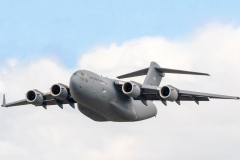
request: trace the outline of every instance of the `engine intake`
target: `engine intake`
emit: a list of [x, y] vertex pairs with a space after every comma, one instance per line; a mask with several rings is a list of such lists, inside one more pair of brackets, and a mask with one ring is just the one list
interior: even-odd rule
[[131, 82], [126, 82], [122, 85], [122, 89], [123, 93], [130, 97], [132, 97], [136, 98], [141, 94], [141, 90], [138, 85], [135, 84]]
[[44, 100], [42, 95], [39, 91], [35, 90], [31, 90], [27, 92], [26, 96], [26, 100], [31, 103], [35, 105], [42, 105], [42, 104]]
[[62, 100], [68, 97], [69, 93], [66, 87], [61, 84], [55, 84], [51, 87], [50, 92], [51, 90], [51, 95], [56, 98]]
[[173, 88], [170, 86], [163, 86], [159, 92], [159, 93], [161, 97], [162, 98], [169, 101], [174, 101], [178, 99], [178, 94], [177, 90]]

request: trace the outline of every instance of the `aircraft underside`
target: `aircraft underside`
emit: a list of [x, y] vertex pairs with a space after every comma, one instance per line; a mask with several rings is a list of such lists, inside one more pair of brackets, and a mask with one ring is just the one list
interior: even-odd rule
[[82, 105], [78, 103], [78, 108], [80, 112], [89, 118], [95, 121], [99, 121], [100, 122], [105, 121], [124, 122], [128, 122], [144, 120], [153, 117], [157, 115], [157, 109], [155, 105], [150, 101], [148, 102], [149, 104], [147, 107], [143, 105], [141, 101], [137, 100], [133, 100], [132, 106], [124, 106], [119, 100], [119, 102], [115, 100], [108, 105], [107, 105], [100, 107], [91, 106], [87, 107]]

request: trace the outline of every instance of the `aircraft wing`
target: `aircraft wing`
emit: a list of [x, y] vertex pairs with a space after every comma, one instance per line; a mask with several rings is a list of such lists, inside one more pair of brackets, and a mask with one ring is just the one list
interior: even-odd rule
[[[178, 94], [178, 98], [176, 101], [180, 106], [180, 101], [195, 101], [198, 105], [199, 103], [199, 101], [209, 101], [209, 98], [216, 99], [233, 99], [237, 100], [240, 99], [240, 97], [232, 96], [221, 95], [215, 94], [206, 93], [198, 92], [183, 90], [178, 89], [172, 86], [170, 87], [174, 88], [177, 92]], [[142, 86], [142, 92], [141, 96], [142, 96], [147, 100], [159, 100], [163, 102], [166, 106], [166, 101], [160, 96], [159, 92], [161, 89], [160, 87], [152, 86]], [[140, 100], [141, 100], [141, 97], [136, 98]]]
[[[29, 102], [25, 99], [13, 102], [6, 104], [5, 94], [4, 96], [3, 94], [3, 105], [1, 106], [6, 107], [10, 107], [23, 105], [32, 104]], [[45, 93], [47, 94], [43, 94], [43, 95], [45, 102], [49, 102], [47, 101], [51, 100], [55, 98], [49, 93]]]
[[[33, 90], [31, 91], [35, 91], [36, 95], [43, 97], [41, 103], [37, 103], [39, 104], [30, 101], [26, 99], [21, 100], [9, 103], [6, 103], [5, 95], [3, 95], [3, 102], [2, 107], [11, 107], [30, 104], [37, 106], [41, 106], [46, 109], [47, 109], [47, 106], [52, 105], [57, 105], [61, 108], [63, 109], [63, 104], [69, 104], [72, 108], [76, 108], [75, 107], [74, 103], [76, 103], [74, 99], [72, 98], [70, 94], [63, 99], [58, 99], [51, 94], [50, 92], [46, 93], [41, 93], [41, 92], [37, 90]], [[65, 87], [68, 87], [66, 86], [64, 84], [64, 88]], [[63, 86], [62, 84], [59, 85], [61, 85]]]
[[213, 98], [220, 99], [239, 99], [239, 97], [229, 96], [224, 95], [212, 94], [206, 93], [196, 92], [183, 90], [179, 90], [179, 91], [178, 93], [182, 96], [188, 96], [203, 97]]
[[[240, 97], [232, 96], [221, 95], [215, 94], [206, 93], [190, 91], [185, 90], [181, 90], [175, 87], [171, 86], [173, 88], [177, 91], [178, 95], [178, 100], [177, 98], [176, 103], [180, 104], [180, 101], [195, 101], [198, 105], [199, 103], [199, 101], [209, 101], [209, 98], [216, 99], [236, 99], [234, 100], [240, 99]], [[166, 100], [165, 100], [161, 97], [159, 93], [161, 89], [161, 87], [148, 85], [144, 85], [134, 82], [132, 82], [138, 85], [141, 89], [141, 95], [138, 97], [133, 99], [137, 100], [141, 100], [144, 104], [146, 104], [146, 100], [157, 100], [161, 101], [166, 105], [167, 105]], [[114, 83], [118, 86], [121, 86], [125, 83], [122, 81], [117, 81]], [[118, 88], [121, 89], [121, 88], [122, 87]]]

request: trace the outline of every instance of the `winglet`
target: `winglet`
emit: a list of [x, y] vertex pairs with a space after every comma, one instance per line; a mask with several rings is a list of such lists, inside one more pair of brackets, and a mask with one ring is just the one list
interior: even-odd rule
[[5, 107], [6, 103], [5, 94], [3, 94], [3, 102], [2, 107]]

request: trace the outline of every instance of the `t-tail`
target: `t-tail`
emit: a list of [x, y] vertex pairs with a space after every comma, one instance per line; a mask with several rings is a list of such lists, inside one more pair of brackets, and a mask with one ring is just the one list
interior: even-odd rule
[[143, 84], [146, 85], [159, 86], [163, 77], [165, 76], [165, 73], [182, 74], [199, 75], [211, 76], [209, 74], [205, 73], [196, 72], [188, 71], [179, 70], [166, 68], [162, 68], [155, 62], [151, 62], [150, 66], [151, 67], [147, 68], [133, 72], [116, 77], [120, 79], [125, 78], [134, 77], [139, 76], [146, 75], [146, 77]]

